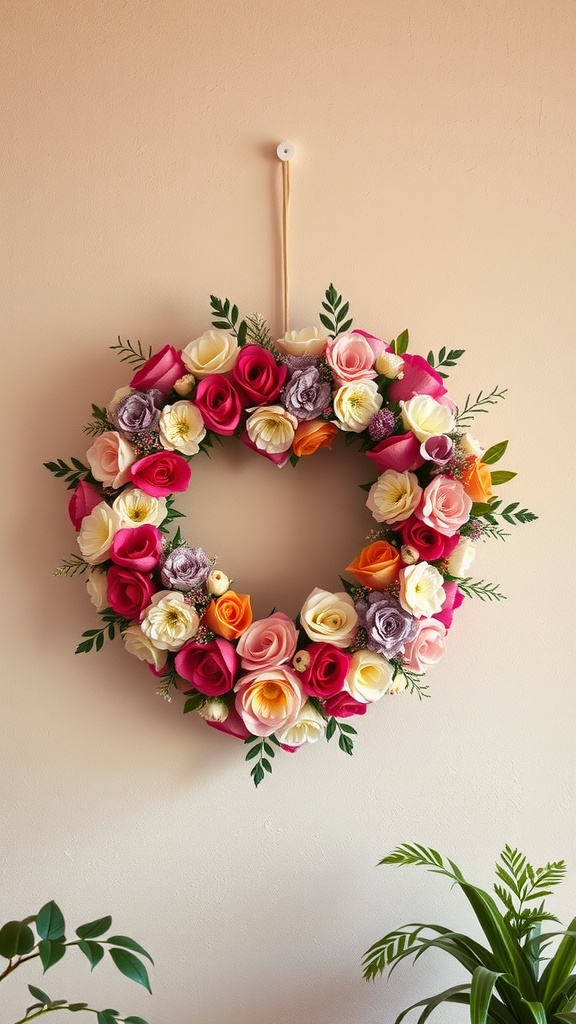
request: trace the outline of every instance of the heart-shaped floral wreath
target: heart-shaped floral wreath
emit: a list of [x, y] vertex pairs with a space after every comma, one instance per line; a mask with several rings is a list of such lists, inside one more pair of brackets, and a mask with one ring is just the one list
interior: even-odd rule
[[[84, 431], [95, 438], [83, 461], [45, 463], [48, 469], [74, 489], [68, 511], [78, 534], [79, 552], [56, 570], [58, 576], [89, 572], [87, 587], [103, 626], [86, 631], [76, 653], [98, 650], [119, 631], [129, 652], [147, 663], [160, 681], [158, 692], [169, 700], [173, 687], [185, 693], [184, 712], [196, 710], [212, 726], [245, 740], [256, 786], [270, 770], [276, 748], [292, 751], [338, 731], [340, 749], [352, 754], [354, 729], [348, 721], [384, 695], [407, 689], [423, 696], [423, 673], [441, 657], [455, 610], [467, 595], [500, 601], [498, 586], [466, 576], [480, 539], [505, 537], [502, 522], [512, 525], [537, 518], [515, 502], [504, 507], [492, 490], [516, 474], [490, 470], [505, 452], [507, 441], [485, 449], [468, 431], [473, 418], [504, 397], [505, 390], [482, 392], [459, 411], [447, 393], [445, 369], [454, 365], [464, 351], [442, 349], [437, 357], [408, 354], [408, 331], [389, 344], [362, 330], [353, 330], [348, 307], [331, 284], [322, 303], [321, 326], [289, 333], [275, 343], [262, 316], [240, 321], [237, 307], [212, 296], [213, 328], [180, 351], [168, 344], [153, 356], [126, 342], [111, 346], [138, 370], [106, 407], [92, 406], [93, 418]], [[170, 524], [181, 515], [174, 506], [173, 494], [188, 489], [191, 460], [222, 436], [233, 436], [280, 467], [328, 447], [341, 432], [364, 452], [377, 473], [366, 502], [378, 525], [367, 545], [345, 569], [355, 581], [342, 580], [341, 593], [316, 588], [307, 597], [295, 622], [280, 611], [254, 622], [249, 597], [231, 588], [229, 579], [199, 547], [189, 547], [178, 528], [170, 539]]]

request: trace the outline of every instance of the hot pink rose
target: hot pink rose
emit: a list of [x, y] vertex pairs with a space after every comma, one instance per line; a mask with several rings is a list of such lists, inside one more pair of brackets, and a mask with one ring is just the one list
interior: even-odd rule
[[174, 492], [183, 492], [187, 490], [191, 476], [191, 470], [187, 461], [178, 453], [170, 451], [164, 451], [145, 456], [133, 465], [130, 472], [133, 484], [152, 497], [165, 497]]
[[224, 722], [219, 722], [206, 720], [206, 724], [219, 731], [226, 733], [243, 740], [249, 738], [251, 734], [233, 705], [229, 709], [229, 714]]
[[232, 370], [232, 375], [234, 379], [244, 392], [249, 400], [247, 404], [267, 404], [274, 401], [278, 396], [287, 376], [287, 366], [283, 364], [278, 365], [271, 352], [258, 345], [245, 345], [240, 351], [236, 362]]
[[399, 435], [393, 435], [383, 440], [373, 449], [366, 452], [367, 456], [375, 463], [380, 474], [389, 468], [399, 472], [403, 472], [416, 469], [423, 465], [424, 460], [420, 452], [420, 442], [410, 430], [409, 432]]
[[433, 617], [444, 625], [447, 630], [451, 627], [454, 612], [463, 603], [464, 597], [456, 582], [445, 582], [443, 586], [446, 596], [440, 612], [436, 613]]
[[434, 618], [422, 619], [418, 621], [418, 630], [412, 641], [405, 645], [403, 659], [406, 666], [409, 670], [418, 673], [423, 673], [432, 665], [436, 664], [443, 655], [445, 647], [446, 628], [442, 622]]
[[197, 388], [195, 400], [197, 406], [207, 427], [217, 433], [227, 436], [232, 435], [238, 426], [242, 413], [242, 402], [235, 386], [226, 375], [219, 374], [210, 374], [201, 380]]
[[90, 514], [94, 507], [103, 500], [103, 495], [92, 485], [84, 481], [80, 481], [76, 486], [72, 494], [68, 507], [68, 513], [76, 531], [80, 530], [81, 524], [84, 517]]
[[255, 443], [251, 441], [246, 431], [243, 431], [240, 436], [241, 441], [249, 448], [258, 454], [263, 456], [268, 459], [280, 468], [282, 468], [289, 460], [291, 453], [290, 449], [284, 452], [278, 453], [271, 453], [257, 447]]
[[378, 375], [374, 369], [375, 354], [366, 336], [360, 333], [342, 333], [328, 340], [325, 351], [325, 356], [328, 363], [333, 372], [335, 380], [338, 386], [352, 381], [373, 379]]
[[152, 595], [156, 592], [156, 588], [149, 576], [137, 571], [118, 565], [112, 565], [108, 571], [107, 578], [107, 595], [108, 605], [118, 614], [130, 619], [139, 619], [141, 612], [149, 605]]
[[406, 354], [402, 356], [404, 363], [402, 370], [403, 376], [393, 381], [389, 388], [387, 395], [388, 400], [392, 402], [407, 401], [415, 395], [424, 394], [429, 395], [443, 404], [442, 398], [448, 393], [442, 378], [438, 372], [432, 368], [422, 356]]
[[424, 490], [419, 506], [415, 510], [415, 516], [438, 532], [446, 536], [452, 536], [469, 520], [472, 502], [466, 493], [460, 481], [443, 475], [437, 475]]
[[125, 566], [133, 570], [146, 573], [151, 572], [158, 564], [162, 550], [162, 535], [157, 528], [149, 524], [145, 524], [132, 528], [125, 528], [118, 530], [113, 539], [110, 557], [118, 565]]
[[451, 537], [444, 536], [415, 516], [411, 517], [400, 524], [403, 543], [417, 550], [420, 560], [431, 562], [444, 558], [448, 558], [458, 543], [459, 538], [457, 534]]
[[344, 691], [327, 699], [324, 703], [324, 709], [327, 715], [342, 718], [350, 717], [356, 715], [365, 715], [368, 705], [355, 700], [348, 692]]
[[186, 681], [186, 685], [178, 684], [179, 689], [189, 689], [190, 685], [209, 697], [221, 696], [232, 689], [239, 664], [239, 660], [233, 644], [225, 639], [218, 637], [213, 641], [203, 645], [193, 641], [184, 645], [175, 657], [176, 672]]
[[310, 657], [309, 666], [301, 676], [302, 687], [308, 695], [323, 699], [332, 697], [343, 690], [346, 678], [350, 668], [351, 659], [349, 654], [332, 644], [326, 643], [314, 643], [305, 648]]
[[188, 373], [178, 351], [172, 345], [166, 345], [156, 354], [146, 361], [133, 377], [130, 383], [131, 387], [138, 390], [159, 389], [165, 396], [172, 388], [177, 379]]
[[244, 669], [255, 670], [270, 665], [279, 665], [291, 660], [296, 650], [297, 640], [297, 633], [293, 622], [286, 614], [279, 612], [271, 615], [264, 619], [253, 622], [238, 640], [237, 651]]

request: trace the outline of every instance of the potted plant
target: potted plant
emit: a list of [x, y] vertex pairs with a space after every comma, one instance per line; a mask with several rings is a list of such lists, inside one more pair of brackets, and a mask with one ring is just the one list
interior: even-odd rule
[[[518, 850], [506, 846], [496, 865], [495, 899], [487, 892], [469, 883], [454, 862], [423, 846], [403, 844], [378, 863], [396, 865], [415, 865], [445, 876], [461, 889], [471, 905], [485, 938], [485, 944], [464, 934], [439, 925], [409, 924], [389, 933], [369, 948], [363, 959], [364, 977], [372, 980], [389, 966], [391, 971], [402, 960], [411, 956], [416, 960], [430, 949], [440, 949], [453, 957], [471, 974], [471, 980], [414, 1003], [397, 1017], [395, 1024], [399, 1024], [409, 1012], [422, 1007], [417, 1024], [423, 1024], [434, 1010], [444, 1002], [469, 1005], [469, 1021], [476, 1024], [576, 1024], [576, 916], [566, 930], [541, 931], [542, 925], [559, 920], [545, 909], [545, 898], [564, 877], [566, 868], [563, 860], [535, 869]], [[549, 946], [559, 939], [559, 944], [552, 954]]]

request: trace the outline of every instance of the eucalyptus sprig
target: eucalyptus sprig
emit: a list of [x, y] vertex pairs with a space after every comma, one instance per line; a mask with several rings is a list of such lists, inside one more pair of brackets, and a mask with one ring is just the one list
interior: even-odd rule
[[477, 597], [481, 600], [496, 601], [506, 600], [506, 596], [499, 589], [499, 585], [482, 580], [476, 581], [470, 577], [457, 580], [458, 587], [466, 597]]

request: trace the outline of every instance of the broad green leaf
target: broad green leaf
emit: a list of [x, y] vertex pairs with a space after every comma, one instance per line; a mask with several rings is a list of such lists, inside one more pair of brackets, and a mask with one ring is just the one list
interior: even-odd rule
[[543, 1005], [539, 1002], [531, 1002], [526, 1000], [522, 1000], [525, 1006], [527, 1006], [535, 1024], [547, 1024], [547, 1016]]
[[481, 457], [482, 462], [488, 465], [494, 464], [500, 460], [506, 451], [508, 444], [507, 440], [496, 444], [488, 449]]
[[395, 354], [402, 355], [407, 351], [409, 343], [409, 333], [406, 328], [392, 343], [392, 348]]
[[143, 955], [153, 964], [154, 962], [149, 953], [139, 944], [134, 940], [129, 937], [120, 935], [113, 936], [109, 936], [106, 941], [108, 944], [117, 946], [134, 951]]
[[62, 940], [43, 940], [38, 944], [38, 949], [43, 968], [44, 973], [51, 967], [64, 957], [67, 948], [65, 944]]
[[552, 1001], [561, 991], [570, 978], [576, 965], [576, 935], [572, 934], [576, 931], [576, 916], [570, 923], [568, 929], [569, 934], [565, 935], [554, 956], [549, 962], [542, 975], [539, 985], [539, 998], [547, 1010]]
[[527, 996], [536, 998], [537, 994], [534, 979], [520, 950], [510, 931], [508, 924], [500, 913], [494, 901], [487, 893], [465, 881], [458, 881], [460, 886], [471, 905], [500, 966], [510, 975], [516, 987]]
[[555, 1021], [563, 1022], [563, 1024], [576, 1024], [576, 1012], [569, 1012], [567, 1013], [559, 1013], [555, 1015]]
[[119, 971], [127, 977], [146, 988], [151, 994], [151, 989], [147, 970], [140, 960], [132, 953], [119, 948], [111, 948], [109, 951], [112, 959]]
[[495, 986], [498, 978], [502, 977], [502, 973], [490, 970], [483, 966], [478, 966], [473, 974], [470, 991], [470, 1018], [471, 1024], [486, 1024], [490, 1004]]
[[493, 511], [493, 506], [487, 503], [473, 502], [470, 513], [471, 517], [479, 518], [491, 514]]
[[73, 1012], [77, 1012], [87, 1008], [88, 1004], [80, 1002], [76, 1002], [68, 1004], [68, 1010]]
[[112, 917], [108, 915], [80, 926], [76, 930], [76, 934], [79, 938], [84, 939], [96, 938], [100, 936], [111, 927], [112, 921]]
[[97, 1011], [97, 1020], [98, 1024], [117, 1024], [117, 1019], [118, 1015], [117, 1012], [112, 1012], [109, 1010]]
[[43, 906], [39, 912], [36, 919], [36, 927], [41, 939], [48, 940], [63, 938], [65, 933], [65, 923], [64, 918], [60, 909], [54, 901], [50, 901]]
[[496, 471], [491, 474], [491, 482], [493, 486], [500, 486], [516, 477], [517, 473], [509, 471]]
[[29, 984], [28, 988], [31, 994], [34, 998], [38, 1000], [44, 1005], [49, 1006], [53, 1004], [50, 998], [44, 991], [33, 985]]
[[457, 1002], [467, 1004], [469, 1003], [469, 984], [457, 985], [444, 990], [434, 996], [428, 997], [412, 1004], [397, 1017], [394, 1024], [401, 1024], [401, 1022], [410, 1011], [421, 1006], [425, 1006], [424, 1015], [420, 1015], [419, 1022], [423, 1022], [437, 1006], [444, 1002]]
[[102, 959], [104, 955], [104, 947], [99, 943], [95, 941], [86, 939], [82, 939], [78, 944], [79, 948], [89, 961], [91, 969], [92, 971]]
[[8, 959], [18, 956], [25, 955], [33, 949], [35, 944], [35, 937], [33, 931], [22, 921], [8, 921], [0, 930], [0, 955]]

